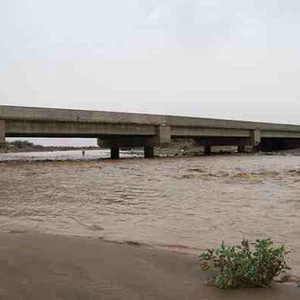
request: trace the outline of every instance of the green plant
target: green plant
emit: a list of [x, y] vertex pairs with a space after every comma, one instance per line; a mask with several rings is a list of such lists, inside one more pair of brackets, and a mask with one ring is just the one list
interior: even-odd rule
[[272, 239], [267, 239], [263, 240], [258, 240], [254, 243], [250, 243], [248, 240], [243, 240], [239, 246], [227, 247], [222, 243], [221, 247], [215, 250], [210, 250], [200, 255], [200, 264], [203, 270], [212, 270], [214, 275], [212, 277], [212, 284], [217, 287], [226, 289], [230, 288], [247, 287], [262, 287], [269, 286], [276, 276], [290, 269], [287, 265], [285, 260], [285, 256], [288, 252], [283, 247], [275, 248], [274, 249]]

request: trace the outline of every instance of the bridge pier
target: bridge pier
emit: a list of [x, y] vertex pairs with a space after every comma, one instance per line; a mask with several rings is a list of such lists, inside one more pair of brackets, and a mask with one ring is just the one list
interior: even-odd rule
[[256, 129], [251, 131], [250, 143], [252, 147], [253, 152], [255, 152], [259, 151], [260, 146], [261, 142], [261, 131], [260, 129]]
[[157, 131], [155, 144], [161, 146], [161, 147], [165, 147], [169, 145], [171, 142], [171, 130], [170, 126], [164, 125], [166, 124], [162, 124], [158, 126], [156, 131]]
[[205, 145], [204, 148], [204, 154], [207, 155], [211, 155], [211, 145]]
[[110, 149], [111, 159], [119, 159], [120, 157], [120, 149], [117, 147], [113, 147]]
[[147, 158], [154, 158], [154, 147], [150, 147], [146, 146], [148, 147], [144, 147], [144, 157]]
[[111, 159], [119, 159], [119, 154], [120, 148], [139, 148], [144, 147], [144, 154], [145, 158], [154, 158], [154, 147], [157, 146], [164, 147], [170, 144], [171, 140], [171, 131], [170, 126], [164, 125], [166, 124], [162, 124], [157, 126], [153, 135], [145, 136], [128, 135], [118, 136], [100, 136], [97, 140], [98, 146], [102, 148], [111, 148]]
[[246, 145], [238, 145], [238, 153], [245, 153]]
[[3, 144], [5, 144], [5, 137], [6, 133], [5, 126], [5, 122], [4, 120], [0, 120], [0, 145]]

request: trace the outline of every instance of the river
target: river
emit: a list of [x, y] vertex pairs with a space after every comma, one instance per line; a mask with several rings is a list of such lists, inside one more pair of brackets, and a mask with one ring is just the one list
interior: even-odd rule
[[256, 156], [252, 155], [238, 156], [213, 156], [149, 159], [141, 159], [142, 152], [127, 152], [124, 156], [137, 158], [115, 161], [105, 160], [109, 153], [96, 151], [87, 151], [86, 156], [82, 159], [80, 151], [59, 153], [17, 154], [0, 154], [0, 228], [2, 232], [18, 232], [29, 231], [76, 236], [89, 236], [107, 240], [132, 241], [148, 244], [170, 250], [199, 253], [207, 248], [216, 247], [224, 240], [226, 244], [236, 244], [244, 238], [252, 239], [272, 237], [277, 244], [284, 244], [290, 250], [289, 261], [295, 275], [300, 275], [300, 156]]

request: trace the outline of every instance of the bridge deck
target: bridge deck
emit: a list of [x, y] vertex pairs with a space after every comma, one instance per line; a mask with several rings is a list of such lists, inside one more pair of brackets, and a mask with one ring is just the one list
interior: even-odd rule
[[146, 146], [153, 145], [168, 144], [172, 138], [193, 138], [206, 145], [223, 144], [233, 143], [238, 145], [242, 143], [257, 146], [265, 140], [271, 141], [276, 141], [276, 145], [294, 145], [300, 143], [300, 125], [281, 124], [230, 120], [161, 115], [130, 113], [61, 109], [8, 106], [0, 106], [0, 143], [4, 141], [6, 137], [88, 137], [100, 138], [102, 146], [120, 146], [141, 145]]

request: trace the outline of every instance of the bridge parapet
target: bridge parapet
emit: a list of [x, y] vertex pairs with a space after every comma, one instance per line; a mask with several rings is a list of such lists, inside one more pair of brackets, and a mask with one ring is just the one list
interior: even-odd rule
[[9, 106], [0, 106], [0, 119], [7, 120], [16, 120], [39, 121], [48, 122], [46, 121], [69, 122], [100, 123], [113, 124], [122, 124], [157, 125], [166, 123], [166, 116], [149, 114], [114, 112], [99, 111], [79, 110], [68, 109], [46, 108], [27, 107]]

